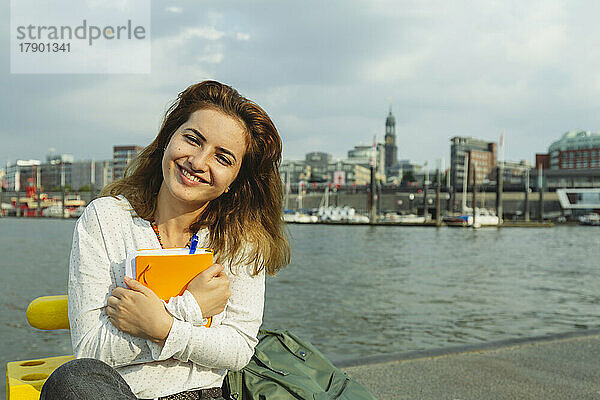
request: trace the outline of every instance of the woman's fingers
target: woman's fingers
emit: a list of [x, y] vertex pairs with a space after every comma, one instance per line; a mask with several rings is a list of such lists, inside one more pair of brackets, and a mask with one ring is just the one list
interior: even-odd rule
[[121, 299], [125, 294], [131, 290], [121, 287], [117, 287], [112, 291], [111, 295], [119, 299]]
[[202, 274], [203, 274], [209, 279], [213, 277], [219, 276], [223, 271], [224, 270], [224, 266], [220, 264], [215, 263], [205, 270]]
[[108, 297], [107, 302], [107, 306], [115, 308], [119, 304], [120, 300], [116, 297], [113, 295], [112, 295]]
[[116, 309], [110, 306], [107, 306], [106, 308], [106, 312], [108, 316], [109, 320], [113, 326], [117, 327], [117, 323], [118, 319], [117, 317], [117, 313]]
[[120, 330], [122, 330], [122, 328], [120, 324], [118, 319], [114, 317], [110, 317], [109, 315], [109, 320], [111, 324], [115, 327]]
[[231, 294], [228, 277], [224, 270], [224, 266], [218, 264], [214, 264], [202, 273], [198, 275], [188, 284], [187, 288], [194, 297], [205, 317], [213, 316], [222, 312], [226, 305]]
[[142, 293], [149, 296], [153, 296], [155, 294], [152, 290], [136, 280], [132, 278], [125, 276], [124, 281], [129, 288], [134, 291]]
[[109, 320], [113, 326], [122, 331], [131, 335], [149, 339], [159, 342], [163, 340], [167, 337], [172, 325], [173, 320], [166, 310], [162, 301], [152, 291], [133, 279], [129, 279], [125, 281], [131, 289], [120, 287], [115, 288], [107, 299], [107, 303], [105, 309]]
[[[118, 310], [118, 304], [116, 304], [112, 305], [107, 305], [106, 307], [106, 311], [109, 320], [113, 326], [120, 330], [124, 330], [124, 327], [121, 314]], [[111, 301], [113, 304], [115, 300], [118, 303], [119, 301], [118, 299], [114, 298], [113, 297], [114, 301]], [[110, 297], [109, 296], [109, 301], [110, 301]]]

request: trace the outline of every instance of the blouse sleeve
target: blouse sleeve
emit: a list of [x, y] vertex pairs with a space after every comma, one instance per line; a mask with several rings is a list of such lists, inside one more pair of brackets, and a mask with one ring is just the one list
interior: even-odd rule
[[258, 342], [257, 336], [262, 320], [264, 305], [265, 277], [264, 271], [255, 276], [251, 276], [251, 267], [239, 267], [235, 274], [230, 275], [230, 285], [231, 295], [225, 310], [224, 318], [220, 325], [208, 327], [198, 326], [188, 321], [176, 318], [164, 346], [160, 346], [152, 342], [148, 342], [155, 360], [162, 360], [172, 357], [183, 362], [189, 361], [206, 367], [218, 369], [238, 370], [247, 365], [254, 352], [254, 348]]
[[201, 326], [206, 324], [209, 321], [203, 317], [202, 312], [193, 294], [186, 289], [183, 294], [179, 296], [171, 297], [168, 302], [163, 301], [166, 309], [174, 318], [192, 323], [192, 325]]
[[74, 353], [76, 358], [88, 357], [98, 359], [114, 367], [152, 361], [151, 353], [145, 339], [126, 334], [112, 325], [106, 313], [107, 300], [111, 292], [117, 286], [112, 277], [111, 270], [112, 266], [108, 256], [104, 237], [94, 205], [91, 202], [77, 222], [74, 232], [70, 261], [68, 289], [68, 312], [71, 328], [71, 336]]

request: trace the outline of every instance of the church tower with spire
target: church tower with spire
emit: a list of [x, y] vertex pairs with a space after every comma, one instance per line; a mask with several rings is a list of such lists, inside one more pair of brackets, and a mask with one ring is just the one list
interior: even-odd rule
[[386, 119], [385, 142], [385, 167], [386, 175], [390, 175], [389, 171], [393, 166], [397, 164], [397, 149], [396, 142], [395, 123], [395, 119], [392, 113], [392, 109], [390, 104], [389, 114]]

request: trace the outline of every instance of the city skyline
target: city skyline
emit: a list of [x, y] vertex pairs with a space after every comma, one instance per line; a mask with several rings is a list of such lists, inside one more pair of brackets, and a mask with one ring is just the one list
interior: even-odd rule
[[[55, 148], [48, 148], [44, 156], [38, 158], [23, 156], [8, 160], [0, 165], [0, 170], [8, 165], [15, 165], [16, 160], [29, 161], [35, 160], [43, 163], [57, 156], [65, 156], [73, 158], [76, 161], [93, 161], [112, 160], [112, 156], [101, 158], [82, 158], [72, 153], [64, 153]], [[283, 157], [281, 161], [299, 161], [303, 160], [311, 153], [324, 153], [330, 155], [336, 161], [348, 159], [349, 153], [354, 151], [360, 147], [372, 147], [373, 144], [360, 143], [355, 143], [353, 147], [341, 152], [335, 152], [322, 149], [314, 149], [310, 150], [296, 158], [291, 158]], [[396, 162], [405, 161], [409, 161], [432, 170], [438, 169], [437, 163], [443, 162], [448, 169], [448, 163], [451, 158], [451, 150], [452, 138], [448, 138], [448, 149], [449, 156], [437, 157], [429, 157], [420, 163], [410, 158], [406, 158], [398, 157]], [[145, 147], [138, 144], [128, 143], [129, 144], [120, 143], [111, 145], [113, 152], [115, 147], [137, 147], [142, 150]], [[525, 161], [530, 162], [530, 159], [511, 160], [506, 158], [502, 159], [503, 154], [499, 154], [498, 162], [503, 161], [508, 161], [516, 162]], [[463, 136], [467, 138], [487, 141], [483, 139], [471, 136]], [[385, 146], [385, 142], [377, 140], [377, 146]], [[537, 152], [532, 154], [534, 161], [536, 156], [546, 152]], [[548, 144], [547, 148], [561, 140], [557, 139]], [[498, 141], [491, 140], [488, 142], [498, 144]], [[384, 160], [380, 160], [378, 155], [377, 162], [384, 162]], [[499, 150], [502, 150], [502, 146], [499, 146]], [[577, 131], [568, 131], [567, 133]], [[499, 138], [501, 142], [503, 138]]]
[[[285, 159], [302, 159], [307, 152], [322, 151], [342, 159], [355, 144], [370, 144], [375, 133], [379, 143], [384, 141], [386, 117], [391, 103], [396, 120], [397, 157], [431, 165], [439, 158], [449, 159], [449, 139], [454, 136], [474, 137], [496, 143], [504, 132], [505, 159], [534, 161], [535, 153], [545, 153], [550, 145], [569, 130], [600, 130], [599, 100], [595, 94], [600, 82], [597, 66], [600, 56], [594, 51], [600, 39], [593, 16], [600, 6], [593, 2], [495, 2], [461, 3], [402, 1], [327, 3], [282, 4], [268, 1], [257, 6], [239, 0], [222, 4], [173, 1], [167, 6], [157, 1], [152, 2], [152, 74], [144, 75], [10, 75], [6, 56], [0, 82], [6, 90], [1, 99], [0, 166], [19, 158], [43, 160], [51, 146], [60, 153], [77, 154], [78, 159], [111, 159], [112, 145], [149, 144], [157, 132], [166, 107], [186, 86], [204, 79], [216, 79], [230, 84], [265, 108], [281, 132]], [[2, 3], [0, 24], [9, 32], [9, 3]], [[0, 48], [8, 56], [9, 36], [0, 37]]]

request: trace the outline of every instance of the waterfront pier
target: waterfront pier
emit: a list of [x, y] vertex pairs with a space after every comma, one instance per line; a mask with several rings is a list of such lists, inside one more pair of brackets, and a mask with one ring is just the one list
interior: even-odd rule
[[418, 351], [336, 363], [346, 372], [364, 385], [380, 400], [393, 399], [458, 399], [463, 400], [478, 399], [600, 399], [600, 360], [597, 355], [600, 351], [600, 330], [587, 331], [531, 338], [526, 338], [425, 351]]
[[[377, 213], [384, 214], [390, 212], [402, 214], [411, 214], [423, 215], [424, 211], [423, 205], [425, 192], [395, 190], [381, 193], [378, 201], [380, 205]], [[525, 209], [530, 209], [530, 219], [537, 219], [539, 192], [528, 194], [527, 199], [524, 192], [504, 192], [502, 196], [503, 212], [506, 221], [516, 217], [524, 221]], [[353, 192], [350, 190], [346, 191], [329, 192], [329, 205], [338, 206], [349, 206], [364, 214], [368, 214], [368, 193], [364, 191]], [[562, 209], [557, 196], [555, 192], [546, 192], [543, 197], [545, 214], [545, 218], [561, 215]], [[446, 215], [452, 209], [460, 209], [456, 204], [462, 204], [463, 193], [454, 193], [455, 208], [451, 205], [448, 192], [441, 192], [439, 201], [441, 214]], [[324, 196], [324, 191], [310, 191], [302, 196], [302, 208], [307, 209], [318, 208]], [[494, 208], [496, 204], [496, 192], [478, 190], [477, 197], [477, 206], [484, 208]], [[430, 190], [427, 195], [428, 211], [434, 220], [437, 211], [436, 206], [438, 202], [436, 191]], [[290, 194], [289, 205], [299, 205], [296, 195]], [[467, 206], [471, 206], [472, 193], [468, 192], [466, 196]], [[292, 211], [297, 207], [291, 207]]]

